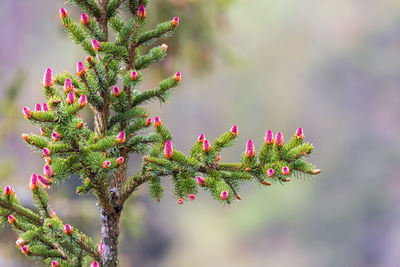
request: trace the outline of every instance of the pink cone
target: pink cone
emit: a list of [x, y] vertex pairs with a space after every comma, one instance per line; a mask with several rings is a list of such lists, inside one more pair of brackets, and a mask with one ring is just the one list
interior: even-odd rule
[[289, 167], [285, 166], [283, 167], [282, 168], [282, 172], [280, 172], [284, 175], [289, 175], [290, 174], [290, 170]]
[[113, 89], [113, 95], [117, 97], [120, 95], [121, 91], [119, 87], [115, 86]]
[[73, 90], [73, 86], [71, 81], [68, 77], [66, 80], [65, 78], [64, 86], [64, 90], [65, 92], [69, 92]]
[[228, 199], [229, 193], [226, 191], [222, 191], [220, 195], [220, 198], [224, 200]]
[[47, 103], [43, 103], [42, 105], [43, 107], [43, 111], [49, 112], [47, 111], [49, 111], [48, 104]]
[[252, 140], [248, 140], [245, 153], [248, 158], [251, 158], [255, 156], [255, 151], [254, 144]]
[[86, 106], [87, 103], [87, 99], [86, 95], [81, 95], [79, 99], [79, 103], [80, 107], [84, 108], [82, 107]]
[[80, 60], [77, 64], [76, 68], [76, 72], [77, 76], [81, 77], [82, 76], [86, 73], [86, 70], [83, 63]]
[[171, 22], [171, 24], [175, 27], [179, 25], [179, 17], [174, 17]]
[[305, 136], [303, 132], [303, 129], [302, 128], [298, 128], [295, 134], [296, 138], [299, 139], [303, 139]]
[[191, 200], [191, 201], [195, 200], [196, 195], [192, 193], [193, 194], [189, 194], [188, 198], [189, 196], [189, 200]]
[[154, 127], [158, 127], [161, 126], [162, 122], [160, 118], [157, 116], [155, 117], [154, 118]]
[[54, 173], [50, 166], [49, 165], [45, 165], [44, 168], [43, 172], [45, 176], [49, 178], [50, 177], [54, 175]]
[[230, 132], [233, 136], [237, 136], [238, 134], [238, 126], [237, 125], [233, 125], [230, 130]]
[[131, 80], [137, 80], [139, 76], [137, 72], [136, 71], [132, 71], [130, 75]]
[[142, 19], [146, 17], [147, 14], [146, 13], [145, 7], [142, 5], [141, 4], [138, 8], [137, 12], [137, 16]]
[[204, 134], [200, 134], [197, 140], [199, 143], [203, 143], [205, 139], [205, 138]]
[[267, 176], [269, 177], [273, 177], [275, 172], [274, 169], [271, 168], [267, 170]]
[[120, 142], [120, 144], [125, 142], [126, 138], [125, 136], [125, 132], [123, 131], [121, 131], [118, 135], [116, 139], [119, 144]]
[[182, 78], [181, 75], [180, 71], [179, 73], [178, 71], [174, 76], [173, 78], [178, 82], [180, 82]]
[[168, 139], [165, 143], [164, 150], [164, 154], [165, 158], [170, 159], [173, 155], [173, 146], [171, 141], [169, 140]]
[[87, 26], [90, 21], [90, 17], [85, 13], [82, 13], [81, 16], [80, 20], [83, 25]]
[[198, 175], [197, 180], [198, 185], [202, 186], [205, 185], [205, 179], [203, 177], [199, 176]]
[[92, 47], [94, 51], [98, 51], [101, 47], [100, 42], [98, 40], [94, 39], [92, 41]]
[[66, 9], [62, 8], [59, 10], [59, 15], [61, 19], [66, 18], [64, 17], [68, 16], [68, 11]]
[[208, 140], [206, 138], [203, 143], [203, 151], [207, 153], [211, 150], [211, 147]]
[[53, 82], [52, 71], [50, 68], [47, 68], [44, 75], [42, 85], [45, 87], [49, 87], [53, 86]]
[[265, 138], [264, 140], [266, 144], [272, 144], [274, 141], [273, 137], [273, 133], [272, 130], [268, 130], [266, 133]]
[[278, 132], [275, 138], [275, 141], [278, 146], [282, 146], [284, 142], [284, 140], [283, 136], [281, 132]]

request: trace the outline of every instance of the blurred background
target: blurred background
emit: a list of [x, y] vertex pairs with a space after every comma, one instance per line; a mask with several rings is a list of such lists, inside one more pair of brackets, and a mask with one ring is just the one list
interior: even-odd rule
[[[238, 161], [248, 139], [253, 138], [259, 148], [266, 130], [281, 131], [288, 140], [297, 127], [303, 127], [307, 139], [317, 147], [309, 159], [324, 171], [315, 178], [264, 188], [253, 184], [243, 188], [241, 202], [227, 207], [213, 201], [202, 191], [194, 202], [177, 205], [171, 190], [167, 190], [166, 199], [157, 204], [148, 199], [147, 188], [143, 187], [125, 208], [122, 216], [123, 226], [121, 236], [121, 266], [153, 267], [264, 266], [400, 266], [400, 209], [396, 207], [400, 197], [400, 2], [395, 0], [366, 1], [352, 0], [299, 1], [293, 0], [217, 0], [153, 0], [148, 9], [149, 26], [177, 15], [182, 20], [175, 36], [165, 41], [169, 46], [169, 56], [161, 65], [147, 72], [141, 89], [153, 88], [161, 78], [180, 70], [183, 74], [183, 81], [167, 105], [150, 104], [151, 116], [159, 115], [174, 134], [174, 145], [179, 150], [187, 152], [201, 132], [212, 140], [237, 123], [240, 131], [238, 144], [221, 155], [224, 161]], [[21, 140], [21, 132], [40, 132], [22, 118], [21, 108], [44, 101], [40, 83], [45, 69], [50, 66], [55, 72], [67, 70], [74, 72], [76, 62], [85, 58], [80, 48], [69, 40], [59, 23], [58, 10], [64, 4], [62, 0], [1, 0], [0, 8], [0, 185], [12, 184], [24, 205], [31, 206], [28, 184], [31, 173], [41, 171], [43, 164], [39, 156], [32, 154]], [[80, 180], [73, 177], [50, 192], [52, 206], [63, 221], [77, 226], [96, 240], [100, 239], [100, 222], [93, 198], [75, 196], [75, 188]], [[14, 246], [17, 237], [7, 226], [0, 229], [0, 267], [32, 265]], [[79, 19], [79, 10], [68, 7], [71, 17]], [[133, 173], [139, 157], [132, 157]]]

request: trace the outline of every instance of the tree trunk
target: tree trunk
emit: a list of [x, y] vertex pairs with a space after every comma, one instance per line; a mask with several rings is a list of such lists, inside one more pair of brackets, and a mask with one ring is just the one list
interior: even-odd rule
[[107, 267], [114, 267], [119, 266], [119, 262], [118, 257], [119, 256], [118, 249], [119, 227], [120, 211], [116, 211], [110, 214], [105, 213], [103, 210], [101, 214], [102, 234], [102, 240], [103, 244], [102, 251], [102, 266]]

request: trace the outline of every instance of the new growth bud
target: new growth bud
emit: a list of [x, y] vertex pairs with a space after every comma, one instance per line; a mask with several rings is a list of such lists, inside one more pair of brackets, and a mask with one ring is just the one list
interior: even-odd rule
[[55, 260], [51, 262], [51, 267], [59, 267], [59, 265], [58, 261]]
[[16, 245], [19, 247], [21, 247], [25, 245], [25, 243], [23, 239], [22, 238], [18, 238], [16, 241]]
[[50, 216], [53, 218], [57, 217], [57, 216], [54, 210], [53, 209], [50, 213]]
[[31, 190], [34, 190], [38, 188], [39, 186], [38, 178], [36, 174], [32, 174], [29, 187], [30, 187]]
[[170, 159], [173, 155], [173, 146], [171, 141], [169, 140], [168, 139], [165, 143], [164, 150], [164, 154], [165, 158]]
[[200, 134], [197, 140], [197, 142], [202, 143], [204, 142], [205, 138], [204, 134]]
[[161, 47], [161, 48], [165, 53], [167, 51], [168, 47], [166, 44], [162, 44]]
[[101, 256], [103, 248], [103, 243], [102, 240], [98, 246], [98, 251]]
[[195, 199], [196, 195], [192, 193], [190, 195], [189, 193], [189, 197], [188, 195], [190, 201], [196, 200]]
[[42, 85], [47, 88], [53, 86], [53, 82], [52, 71], [50, 68], [47, 68], [44, 75]]
[[86, 95], [81, 95], [79, 99], [79, 104], [82, 109], [84, 106], [86, 106], [87, 102], [87, 98]]
[[37, 176], [39, 182], [44, 186], [42, 187], [49, 188], [50, 188], [51, 183], [49, 183], [51, 182], [42, 176], [40, 175]]
[[139, 76], [137, 72], [136, 71], [132, 71], [130, 75], [131, 80], [135, 81], [136, 80], [137, 80]]
[[160, 118], [157, 116], [155, 117], [154, 118], [154, 127], [158, 127], [161, 126], [162, 122]]
[[125, 142], [126, 140], [125, 132], [123, 131], [121, 131], [118, 135], [116, 139], [117, 141], [117, 142], [121, 144]]
[[141, 19], [144, 19], [145, 18], [147, 14], [146, 13], [145, 7], [142, 5], [141, 4], [138, 8], [137, 12], [137, 16]]
[[303, 139], [305, 136], [303, 132], [303, 129], [302, 128], [298, 128], [296, 131], [295, 135], [297, 139]]
[[284, 140], [283, 136], [281, 132], [279, 132], [276, 134], [275, 141], [276, 145], [281, 146], [283, 145], [284, 141]]
[[177, 203], [179, 204], [183, 204], [183, 199], [182, 198], [178, 198]]
[[69, 92], [65, 101], [66, 101], [66, 103], [70, 104], [74, 104], [75, 102], [75, 96], [73, 92]]
[[124, 157], [118, 157], [116, 161], [117, 165], [119, 166], [123, 164], [124, 162]]
[[49, 165], [45, 165], [43, 171], [44, 175], [48, 178], [49, 178], [54, 175], [54, 173], [50, 166]]
[[226, 191], [222, 191], [220, 194], [220, 198], [224, 200], [228, 199], [229, 193]]
[[30, 253], [30, 251], [28, 247], [26, 246], [22, 246], [21, 248], [21, 252], [26, 255], [29, 255]]
[[272, 130], [268, 130], [266, 133], [265, 138], [264, 140], [266, 144], [272, 144], [274, 141], [273, 137], [273, 133]]
[[109, 168], [111, 164], [111, 162], [109, 161], [104, 161], [102, 165], [102, 168], [105, 169]]
[[65, 78], [64, 86], [64, 90], [65, 92], [69, 92], [73, 90], [73, 88], [71, 80], [68, 78], [66, 80]]
[[171, 24], [175, 27], [179, 25], [179, 17], [175, 17], [171, 20]]
[[151, 125], [152, 121], [152, 119], [151, 118], [147, 118], [145, 123], [145, 127], [147, 127]]
[[115, 86], [114, 88], [113, 86], [113, 95], [117, 97], [120, 95], [121, 91], [119, 87]]
[[203, 177], [199, 176], [198, 175], [197, 180], [198, 185], [202, 186], [205, 185], [205, 179]]
[[77, 128], [80, 129], [84, 126], [84, 123], [82, 122], [78, 122], [77, 124]]
[[35, 111], [42, 111], [42, 108], [40, 104], [36, 104], [35, 109]]
[[23, 110], [24, 118], [28, 119], [32, 117], [33, 113], [33, 111], [27, 107], [24, 107]]
[[43, 103], [42, 107], [43, 105], [43, 111], [47, 111], [45, 112], [49, 111], [48, 104], [47, 103]]
[[290, 170], [289, 167], [285, 166], [283, 167], [282, 168], [282, 169], [281, 173], [284, 175], [289, 175], [290, 174]]
[[7, 196], [14, 195], [15, 197], [15, 192], [13, 188], [11, 186], [7, 185], [8, 186], [5, 186], [3, 193], [3, 194]]
[[271, 168], [267, 170], [267, 176], [269, 177], [273, 177], [275, 172], [274, 169]]
[[61, 135], [57, 132], [53, 132], [51, 136], [54, 141], [59, 141], [61, 139]]
[[90, 21], [90, 17], [85, 13], [82, 13], [81, 16], [80, 20], [83, 25], [87, 26]]
[[77, 64], [76, 69], [76, 75], [80, 77], [84, 75], [86, 72], [86, 70], [83, 63], [80, 60]]
[[94, 51], [98, 51], [101, 47], [100, 42], [98, 40], [94, 39], [92, 41], [92, 47]]
[[315, 175], [321, 173], [322, 170], [320, 169], [315, 169], [313, 170], [312, 171], [312, 175]]
[[29, 136], [27, 134], [23, 134], [21, 135], [24, 140], [24, 141], [28, 142], [29, 140]]
[[230, 130], [230, 132], [233, 136], [237, 136], [238, 134], [238, 126], [237, 125], [233, 125]]
[[255, 153], [255, 149], [254, 144], [252, 140], [248, 140], [245, 153], [246, 155], [246, 157], [250, 158], [254, 157]]
[[173, 79], [174, 77], [175, 81], [180, 82], [181, 80], [181, 74], [182, 73], [178, 72], [174, 75]]
[[64, 233], [67, 235], [71, 236], [73, 231], [72, 227], [68, 224], [67, 223], [64, 227]]
[[206, 138], [203, 143], [203, 151], [207, 153], [211, 150], [211, 147], [208, 140]]
[[9, 215], [8, 218], [8, 222], [12, 225], [16, 223], [16, 219], [13, 215]]
[[91, 265], [89, 266], [92, 267], [99, 267], [99, 263], [97, 261], [93, 261]]
[[66, 18], [64, 17], [68, 16], [68, 11], [66, 9], [62, 8], [59, 10], [59, 15], [61, 19]]
[[42, 153], [43, 156], [45, 157], [49, 157], [50, 155], [50, 150], [47, 148], [43, 148]]

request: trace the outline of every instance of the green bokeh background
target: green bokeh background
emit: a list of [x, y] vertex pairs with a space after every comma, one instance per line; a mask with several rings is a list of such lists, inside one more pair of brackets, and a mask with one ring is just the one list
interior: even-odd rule
[[[324, 171], [319, 177], [269, 187], [245, 186], [241, 192], [242, 200], [231, 206], [223, 206], [210, 199], [206, 193], [200, 193], [194, 202], [177, 205], [172, 195], [170, 182], [166, 179], [167, 196], [159, 205], [148, 199], [147, 188], [143, 187], [124, 209], [121, 238], [122, 266], [152, 267], [277, 266], [313, 267], [318, 266], [400, 266], [400, 212], [397, 205], [400, 199], [400, 119], [400, 3], [395, 0], [366, 1], [352, 0], [239, 0], [233, 1], [177, 0], [152, 0], [148, 12], [150, 23], [156, 23], [156, 17], [169, 18], [177, 15], [182, 18], [180, 28], [172, 39], [167, 39], [170, 55], [162, 65], [146, 73], [143, 89], [152, 88], [159, 79], [177, 71], [183, 72], [183, 80], [168, 104], [161, 107], [156, 103], [150, 104], [151, 116], [159, 115], [174, 135], [173, 144], [178, 150], [187, 151], [201, 132], [212, 139], [229, 129], [232, 124], [238, 124], [240, 133], [238, 144], [221, 155], [224, 161], [238, 161], [247, 141], [251, 137], [260, 147], [266, 130], [282, 131], [288, 140], [298, 126], [304, 128], [306, 139], [314, 143], [316, 148], [310, 160]], [[0, 185], [12, 184], [24, 204], [31, 205], [28, 184], [31, 173], [41, 171], [43, 162], [24, 146], [20, 137], [21, 132], [38, 132], [21, 115], [20, 108], [44, 101], [40, 83], [45, 68], [50, 67], [56, 72], [67, 70], [73, 72], [77, 61], [85, 58], [80, 49], [69, 40], [59, 24], [58, 10], [64, 3], [60, 0], [2, 0], [0, 4]], [[79, 180], [73, 176], [70, 181], [50, 191], [53, 207], [65, 223], [71, 223], [98, 240], [100, 223], [93, 198], [76, 196], [74, 192]], [[13, 245], [17, 237], [7, 226], [0, 229], [0, 266], [30, 266], [30, 262]], [[133, 157], [131, 173], [138, 165], [138, 157]], [[70, 9], [70, 15], [79, 18], [79, 11]]]

